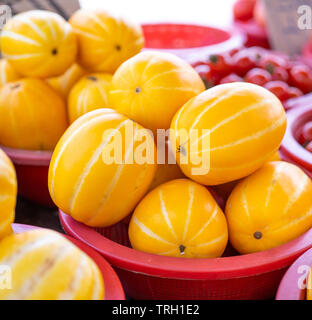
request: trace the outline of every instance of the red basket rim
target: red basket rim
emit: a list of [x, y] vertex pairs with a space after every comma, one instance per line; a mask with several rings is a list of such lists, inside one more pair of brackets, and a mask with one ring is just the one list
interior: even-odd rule
[[0, 145], [0, 147], [9, 157], [15, 164], [23, 165], [44, 166], [49, 166], [53, 152], [53, 151], [30, 150], [11, 148]]
[[298, 278], [302, 276], [302, 273], [299, 273], [299, 267], [307, 265], [311, 268], [312, 264], [312, 248], [298, 258], [290, 267], [285, 274], [279, 286], [276, 296], [276, 300], [305, 300], [306, 293], [306, 289], [300, 289], [298, 285]]
[[309, 105], [291, 109], [287, 112], [287, 127], [286, 131], [281, 147], [282, 152], [286, 154], [290, 159], [307, 170], [312, 172], [312, 154], [300, 145], [294, 136], [295, 132], [305, 119], [312, 117], [312, 105]]
[[205, 58], [209, 55], [229, 51], [233, 49], [242, 47], [246, 40], [246, 36], [241, 32], [237, 28], [233, 27], [230, 29], [224, 29], [213, 26], [196, 24], [184, 24], [165, 22], [160, 23], [142, 24], [142, 28], [157, 28], [161, 26], [172, 26], [184, 28], [189, 28], [198, 27], [222, 31], [223, 32], [228, 34], [229, 38], [224, 41], [210, 45], [206, 45], [194, 47], [176, 48], [167, 47], [161, 48], [146, 47], [142, 50], [153, 50], [169, 52], [177, 55], [183, 58], [191, 63]]
[[180, 279], [220, 280], [243, 277], [247, 277], [287, 267], [291, 263], [299, 256], [308, 249], [312, 247], [312, 229], [293, 241], [276, 248], [261, 252], [245, 255], [212, 259], [185, 259], [161, 256], [138, 251], [119, 244], [103, 236], [90, 227], [76, 221], [72, 218], [59, 210], [60, 221], [64, 229], [67, 233], [85, 243], [95, 249], [112, 263], [116, 267], [138, 273], [142, 273], [152, 276], [165, 278]]
[[[117, 275], [108, 262], [101, 255], [91, 248], [77, 239], [67, 235], [63, 235], [77, 246], [83, 251], [91, 258], [92, 258], [99, 268], [102, 274], [105, 285], [105, 300], [125, 300], [125, 295], [120, 281]], [[12, 226], [14, 232], [19, 233], [39, 228], [40, 227], [29, 225], [13, 223]]]

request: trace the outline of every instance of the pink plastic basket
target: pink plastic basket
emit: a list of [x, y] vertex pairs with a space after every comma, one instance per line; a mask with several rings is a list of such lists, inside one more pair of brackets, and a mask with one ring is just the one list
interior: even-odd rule
[[267, 251], [246, 255], [225, 257], [214, 259], [187, 259], [167, 257], [150, 254], [134, 250], [130, 246], [126, 224], [121, 223], [109, 228], [91, 228], [76, 221], [60, 211], [60, 220], [65, 231], [72, 236], [80, 240], [96, 250], [110, 262], [119, 276], [128, 295], [136, 299], [265, 299], [274, 297], [278, 286], [283, 275], [287, 269], [298, 257], [312, 246], [312, 229], [299, 238], [279, 247]]
[[[104, 280], [105, 286], [105, 300], [124, 300], [125, 298], [124, 292], [122, 286], [118, 277], [107, 261], [100, 255], [95, 251], [88, 246], [78, 240], [66, 235], [64, 236], [72, 242], [83, 251], [91, 258], [92, 258], [99, 268], [102, 274]], [[34, 226], [21, 224], [13, 224], [13, 230], [15, 233], [19, 233], [27, 231], [37, 228], [39, 228]]]
[[288, 270], [285, 274], [279, 286], [276, 297], [276, 300], [306, 300], [306, 290], [303, 288], [306, 284], [307, 276], [308, 276], [308, 272], [312, 265], [312, 249], [306, 252], [295, 261]]
[[307, 122], [312, 120], [312, 103], [308, 103], [304, 106], [297, 107], [290, 109], [287, 113], [287, 120], [288, 124], [284, 139], [282, 143], [281, 150], [281, 154], [282, 158], [286, 161], [292, 162], [300, 167], [312, 178], [312, 154], [308, 151], [303, 148], [297, 141], [298, 137], [298, 133], [303, 124]]

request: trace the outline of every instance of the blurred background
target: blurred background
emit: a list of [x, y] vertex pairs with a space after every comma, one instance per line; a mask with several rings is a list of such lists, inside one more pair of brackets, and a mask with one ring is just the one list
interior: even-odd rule
[[97, 8], [102, 7], [118, 15], [123, 16], [131, 17], [132, 20], [139, 23], [152, 22], [178, 22], [204, 24], [208, 24], [218, 26], [229, 26], [232, 21], [232, 7], [235, 1], [236, 0], [194, 0], [190, 1], [172, 0], [159, 0], [155, 1], [149, 0], [130, 0], [132, 1], [124, 0], [105, 1], [95, 0], [80, 0], [80, 5], [84, 8]]

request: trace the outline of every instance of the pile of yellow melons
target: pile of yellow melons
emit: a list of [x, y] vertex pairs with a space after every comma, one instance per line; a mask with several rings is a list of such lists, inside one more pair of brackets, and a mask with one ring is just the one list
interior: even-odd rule
[[[53, 12], [35, 10], [16, 15], [6, 23], [0, 35], [0, 43], [2, 58], [0, 62], [0, 145], [13, 148], [33, 150], [53, 150], [70, 123], [88, 111], [109, 106], [108, 97], [112, 79], [112, 74], [122, 62], [139, 52], [143, 46], [142, 28], [121, 19], [115, 18], [103, 11], [77, 11], [68, 22]], [[12, 274], [12, 288], [0, 290], [0, 299], [104, 299], [104, 283], [97, 265], [85, 254], [70, 242], [53, 231], [45, 230], [35, 230], [13, 235], [11, 225], [14, 220], [17, 186], [15, 171], [11, 162], [0, 149], [0, 247], [0, 264], [10, 266]]]
[[[124, 20], [115, 18], [100, 10], [92, 11], [78, 10], [68, 22], [53, 13], [38, 11], [17, 15], [8, 22], [1, 34], [1, 47], [4, 58], [1, 65], [2, 83], [22, 77], [6, 84], [0, 90], [0, 143], [10, 147], [54, 151], [49, 171], [49, 189], [53, 200], [60, 209], [82, 223], [94, 227], [111, 226], [130, 216], [129, 237], [133, 249], [161, 255], [188, 258], [212, 258], [222, 256], [228, 241], [241, 254], [251, 253], [276, 247], [298, 237], [312, 227], [312, 182], [302, 170], [291, 164], [280, 161], [271, 161], [276, 155], [286, 130], [286, 116], [282, 105], [276, 96], [260, 86], [246, 83], [225, 84], [207, 90], [199, 76], [188, 63], [171, 54], [154, 51], [141, 51], [144, 42], [141, 28]], [[208, 186], [218, 186], [231, 182], [237, 182], [227, 201], [224, 213], [210, 193]], [[166, 161], [159, 161], [162, 154]], [[72, 124], [65, 132], [68, 122]], [[171, 163], [169, 155], [176, 161]]]
[[109, 106], [108, 95], [111, 86], [112, 74], [120, 64], [140, 51], [144, 42], [141, 28], [125, 20], [116, 18], [100, 10], [94, 11], [79, 10], [73, 15], [68, 23], [58, 14], [48, 11], [35, 10], [19, 14], [8, 21], [1, 32], [0, 41], [1, 52], [3, 57], [0, 61], [0, 145], [15, 148], [35, 150], [53, 150], [57, 142], [69, 125], [80, 116], [94, 109]]

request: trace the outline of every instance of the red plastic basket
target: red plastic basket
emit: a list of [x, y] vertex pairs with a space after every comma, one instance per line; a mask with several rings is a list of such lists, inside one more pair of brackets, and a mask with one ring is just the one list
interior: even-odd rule
[[290, 109], [287, 113], [287, 121], [288, 123], [284, 139], [281, 148], [281, 152], [282, 158], [286, 161], [292, 162], [300, 167], [312, 178], [312, 154], [306, 150], [299, 144], [297, 140], [299, 133], [300, 128], [308, 121], [312, 121], [312, 103], [304, 106], [294, 108]]
[[36, 151], [16, 149], [0, 146], [1, 149], [7, 154], [14, 164], [16, 171], [18, 183], [18, 193], [22, 196], [32, 201], [52, 208], [54, 205], [49, 193], [48, 186], [48, 170], [52, 155], [52, 152], [46, 151]]
[[[125, 300], [124, 292], [122, 286], [118, 277], [112, 268], [109, 264], [104, 258], [91, 248], [80, 241], [67, 235], [63, 235], [68, 239], [88, 255], [98, 266], [102, 274], [105, 285], [105, 300]], [[21, 224], [14, 224], [12, 225], [14, 233], [19, 233], [27, 231], [38, 228], [34, 226]]]
[[166, 51], [177, 55], [190, 63], [207, 59], [208, 55], [229, 51], [233, 49], [242, 47], [245, 41], [245, 37], [234, 28], [230, 31], [225, 30], [208, 26], [184, 24], [161, 23], [157, 24], [146, 24], [142, 25], [145, 38], [145, 49], [150, 50]]
[[306, 300], [306, 289], [304, 288], [307, 282], [307, 277], [311, 268], [312, 264], [312, 250], [308, 250], [294, 262], [285, 274], [281, 282], [276, 295], [276, 300]]
[[121, 223], [109, 228], [91, 228], [76, 221], [60, 211], [60, 219], [64, 229], [67, 233], [92, 247], [105, 257], [114, 267], [122, 282], [127, 295], [136, 299], [265, 299], [274, 297], [277, 288], [283, 275], [289, 266], [304, 252], [312, 247], [312, 229], [299, 238], [279, 247], [267, 251], [246, 255], [225, 257], [214, 259], [187, 259], [167, 257], [150, 254], [134, 250], [130, 246], [126, 224]]

